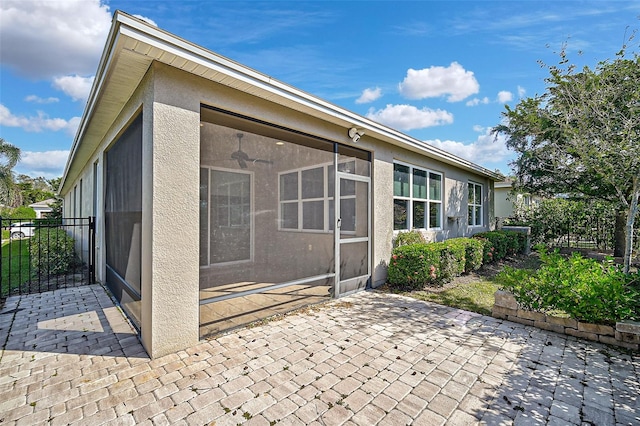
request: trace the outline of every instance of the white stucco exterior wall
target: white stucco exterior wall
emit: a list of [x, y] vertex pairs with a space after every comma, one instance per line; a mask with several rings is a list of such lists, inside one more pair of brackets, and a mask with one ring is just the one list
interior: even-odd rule
[[156, 358], [196, 344], [199, 340], [199, 146], [200, 104], [197, 97], [175, 81], [170, 81], [163, 72], [156, 69], [154, 73], [153, 90], [153, 101], [144, 106], [143, 147], [142, 287], [142, 342], [151, 357]]

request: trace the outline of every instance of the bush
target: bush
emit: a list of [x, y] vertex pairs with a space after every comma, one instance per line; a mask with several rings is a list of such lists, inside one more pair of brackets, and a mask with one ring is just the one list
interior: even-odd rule
[[488, 263], [500, 260], [504, 258], [508, 255], [510, 256], [525, 252], [527, 238], [525, 234], [513, 231], [496, 230], [475, 234], [473, 238], [482, 240], [484, 244], [483, 251], [483, 263]]
[[32, 219], [36, 218], [36, 213], [34, 209], [30, 207], [22, 206], [14, 208], [5, 207], [0, 210], [0, 216], [4, 219], [8, 219], [12, 220], [19, 219]]
[[465, 238], [466, 247], [465, 250], [465, 265], [464, 269], [465, 273], [469, 273], [480, 268], [483, 264], [484, 244], [482, 240], [478, 239], [469, 238]]
[[481, 266], [482, 252], [482, 241], [466, 238], [455, 238], [443, 242], [411, 244], [400, 246], [394, 249], [389, 263], [388, 276], [388, 281], [390, 285], [410, 290], [421, 290], [427, 285], [440, 286], [450, 281], [455, 277], [467, 272], [477, 269]]
[[415, 290], [422, 289], [428, 282], [434, 282], [437, 277], [436, 270], [440, 263], [440, 251], [433, 245], [441, 243], [433, 243], [427, 244], [424, 243], [420, 244], [413, 244], [400, 246], [393, 250], [388, 270], [388, 280], [391, 285], [406, 289]]
[[426, 241], [423, 235], [418, 231], [412, 230], [410, 231], [402, 231], [398, 233], [393, 243], [393, 247], [399, 247], [405, 245], [425, 243]]
[[40, 274], [55, 275], [67, 273], [80, 263], [75, 254], [74, 247], [75, 240], [63, 230], [59, 228], [40, 228], [35, 230], [33, 237], [30, 238], [31, 261], [31, 268], [35, 274]]
[[609, 258], [603, 262], [583, 257], [578, 253], [574, 253], [568, 258], [562, 256], [556, 251], [549, 253], [542, 248], [539, 255], [543, 265], [536, 271], [516, 270], [512, 268], [505, 268], [496, 278], [503, 289], [511, 292], [522, 307], [533, 311], [546, 312], [553, 310], [562, 310], [578, 321], [606, 324], [612, 324], [623, 319], [634, 320], [640, 319], [640, 293], [637, 288], [640, 277], [640, 273], [626, 274]]

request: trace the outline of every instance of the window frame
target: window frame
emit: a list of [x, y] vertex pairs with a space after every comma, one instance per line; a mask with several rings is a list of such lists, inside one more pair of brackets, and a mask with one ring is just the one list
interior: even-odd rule
[[[439, 231], [443, 229], [444, 180], [444, 173], [431, 169], [412, 165], [412, 164], [396, 160], [393, 163], [393, 178], [392, 182], [393, 186], [394, 214], [394, 232], [407, 231], [414, 229], [429, 231]], [[396, 165], [410, 168], [408, 173], [409, 179], [408, 185], [409, 191], [409, 196], [399, 196], [395, 195], [395, 188], [396, 182], [395, 177], [396, 169]], [[407, 218], [406, 223], [407, 227], [400, 229], [396, 229], [395, 224], [395, 200], [402, 200], [407, 202]], [[425, 173], [425, 179], [426, 197], [414, 197], [414, 170], [418, 170]], [[414, 202], [426, 203], [426, 207], [424, 211], [426, 226], [417, 228], [413, 226], [414, 222]], [[439, 182], [440, 182], [439, 189], [440, 199], [432, 199], [430, 196], [430, 183], [432, 174], [440, 177]], [[440, 205], [439, 214], [439, 226], [431, 226], [431, 216], [430, 212], [432, 203]]]
[[[468, 189], [467, 194], [471, 193], [471, 188], [473, 188], [474, 200], [468, 199], [468, 207], [467, 211], [468, 221], [468, 225], [471, 227], [480, 227], [484, 226], [484, 202], [483, 204], [484, 195], [483, 184], [473, 181], [468, 181]], [[479, 208], [480, 214], [480, 223], [476, 223], [475, 220], [476, 217], [475, 212], [475, 208]], [[476, 188], [480, 187], [480, 198], [479, 203], [476, 199]], [[469, 208], [474, 208], [474, 214], [472, 218], [468, 212]]]
[[[299, 168], [278, 172], [278, 231], [293, 232], [322, 233], [333, 233], [335, 214], [332, 214], [332, 209], [335, 209], [335, 194], [331, 195], [337, 174], [333, 162], [327, 162]], [[304, 172], [321, 168], [323, 171], [323, 192], [322, 196], [307, 198], [303, 198], [303, 194], [302, 176]], [[323, 202], [323, 225], [322, 229], [316, 228], [304, 228], [304, 202]], [[281, 176], [296, 173], [297, 179], [297, 197], [284, 200], [282, 198]], [[297, 204], [297, 227], [284, 227], [283, 208], [287, 204]], [[340, 200], [356, 199], [356, 194], [350, 194], [346, 195], [340, 194]], [[341, 165], [355, 161], [352, 158], [338, 163], [338, 171]], [[355, 231], [342, 231], [343, 234], [355, 234]], [[333, 179], [329, 176], [330, 172], [333, 173]]]

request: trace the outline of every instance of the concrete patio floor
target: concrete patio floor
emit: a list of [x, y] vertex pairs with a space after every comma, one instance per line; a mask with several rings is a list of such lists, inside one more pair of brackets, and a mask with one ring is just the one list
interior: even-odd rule
[[640, 353], [628, 354], [614, 348], [434, 304], [376, 292], [364, 292], [253, 327], [239, 329], [180, 352], [153, 360], [148, 359], [136, 336], [101, 286], [94, 285], [8, 299], [0, 314], [0, 344], [5, 345], [0, 362], [0, 420], [1, 424], [98, 424], [281, 425], [440, 425], [504, 424], [595, 425], [640, 424]]

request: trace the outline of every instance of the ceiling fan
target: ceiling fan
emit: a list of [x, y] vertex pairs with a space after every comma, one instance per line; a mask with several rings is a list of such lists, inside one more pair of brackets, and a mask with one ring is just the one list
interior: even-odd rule
[[249, 155], [242, 150], [241, 142], [243, 137], [243, 133], [237, 133], [238, 141], [239, 143], [238, 150], [232, 153], [231, 156], [232, 159], [236, 160], [241, 168], [247, 168], [247, 163], [249, 162], [256, 163], [273, 164], [273, 162], [269, 160], [259, 159], [253, 159], [248, 156]]

